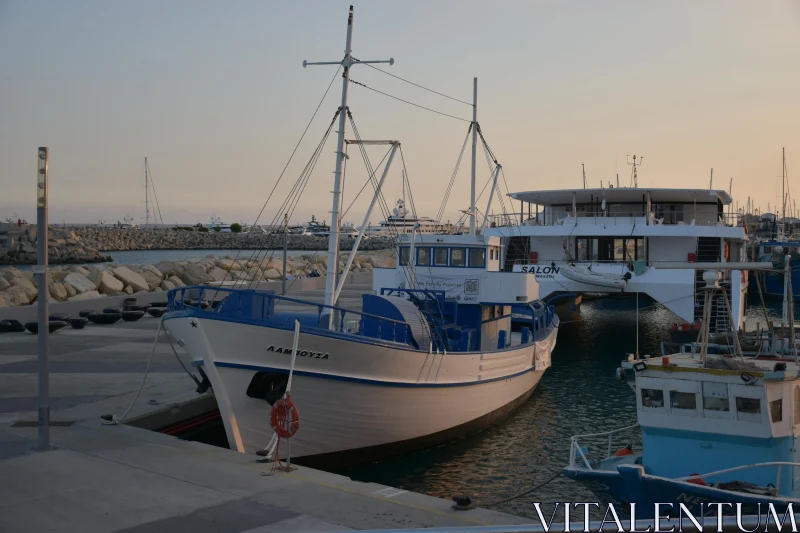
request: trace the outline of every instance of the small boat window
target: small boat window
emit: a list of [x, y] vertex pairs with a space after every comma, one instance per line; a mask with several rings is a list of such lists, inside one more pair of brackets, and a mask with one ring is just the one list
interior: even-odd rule
[[671, 408], [676, 409], [696, 410], [696, 394], [686, 392], [670, 391], [670, 402]]
[[796, 386], [794, 392], [794, 425], [800, 424], [800, 386]]
[[769, 402], [770, 416], [772, 422], [777, 423], [782, 421], [782, 399], [778, 399], [773, 401]]
[[447, 266], [448, 262], [448, 249], [446, 248], [438, 247], [434, 249], [434, 266]]
[[469, 266], [475, 268], [484, 268], [485, 264], [486, 256], [484, 248], [469, 248]]
[[417, 265], [422, 266], [430, 266], [431, 262], [431, 252], [430, 248], [419, 248], [417, 252]]
[[652, 389], [641, 389], [642, 401], [642, 405], [645, 407], [659, 408], [664, 407], [664, 396], [662, 390]]
[[736, 403], [737, 419], [743, 421], [750, 421], [759, 422], [761, 419], [760, 415], [761, 411], [761, 400], [757, 398], [750, 398], [736, 397], [735, 399]]
[[408, 247], [401, 247], [400, 250], [400, 265], [403, 266], [407, 266], [409, 263], [410, 252], [410, 248]]
[[452, 248], [451, 251], [451, 266], [456, 267], [462, 267], [466, 266], [466, 257], [465, 250], [461, 248]]

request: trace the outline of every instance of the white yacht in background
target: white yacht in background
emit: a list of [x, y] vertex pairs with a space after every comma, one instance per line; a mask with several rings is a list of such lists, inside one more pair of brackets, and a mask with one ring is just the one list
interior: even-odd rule
[[[670, 268], [670, 264], [692, 262], [720, 263], [746, 261], [747, 236], [738, 215], [725, 212], [733, 200], [724, 190], [618, 187], [594, 189], [540, 190], [511, 193], [509, 197], [519, 202], [520, 212], [494, 218], [493, 225], [485, 230], [485, 235], [500, 237], [503, 243], [503, 271], [528, 272], [536, 277], [543, 297], [559, 292], [580, 293], [642, 292], [661, 303], [686, 322], [700, 318], [701, 304], [698, 288], [702, 283], [699, 271]], [[725, 270], [723, 283], [735, 322], [730, 329], [738, 329], [742, 323], [746, 303], [747, 271]], [[714, 304], [713, 326], [723, 330], [730, 326], [721, 296]]]
[[391, 215], [377, 225], [368, 226], [365, 233], [366, 236], [395, 236], [405, 234], [411, 234], [416, 225], [416, 232], [423, 234], [448, 233], [449, 225], [437, 223], [434, 219], [426, 217], [417, 217], [407, 211], [404, 200], [398, 199]]
[[326, 237], [330, 235], [330, 227], [324, 221], [320, 222], [316, 220], [315, 215], [312, 215], [311, 221], [305, 223], [299, 226], [294, 226], [289, 229], [289, 233], [294, 234], [312, 236], [322, 236]]

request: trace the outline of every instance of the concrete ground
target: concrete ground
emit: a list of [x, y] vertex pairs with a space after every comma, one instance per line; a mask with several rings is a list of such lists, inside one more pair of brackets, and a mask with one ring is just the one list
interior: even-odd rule
[[[521, 518], [486, 510], [454, 511], [449, 501], [369, 483], [356, 482], [342, 476], [300, 467], [296, 471], [265, 476], [270, 465], [255, 463], [255, 457], [130, 426], [104, 424], [99, 416], [110, 414], [123, 415], [139, 386], [152, 349], [158, 319], [147, 317], [137, 322], [63, 330], [50, 335], [52, 420], [60, 425], [50, 429], [55, 450], [44, 452], [32, 451], [36, 441], [37, 379], [36, 336], [26, 333], [0, 334], [0, 531], [17, 533], [54, 531], [121, 532], [253, 533], [420, 527], [513, 524], [525, 522]], [[133, 417], [157, 410], [179, 411], [184, 403], [196, 399], [195, 384], [181, 367], [162, 335], [144, 389], [128, 417]], [[366, 283], [355, 283], [344, 289], [340, 305], [360, 308], [360, 294], [371, 287]], [[302, 292], [302, 297], [322, 301], [323, 288]]]

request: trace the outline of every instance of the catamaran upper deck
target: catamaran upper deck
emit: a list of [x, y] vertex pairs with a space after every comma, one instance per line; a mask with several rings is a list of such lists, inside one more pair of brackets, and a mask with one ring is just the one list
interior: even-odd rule
[[732, 198], [724, 190], [694, 189], [632, 188], [596, 188], [592, 189], [575, 189], [528, 191], [511, 193], [509, 197], [520, 202], [520, 212], [509, 213], [493, 219], [494, 226], [548, 226], [609, 224], [613, 225], [636, 224], [647, 226], [699, 226], [730, 227], [738, 225], [738, 216], [726, 212], [726, 207], [732, 204]]

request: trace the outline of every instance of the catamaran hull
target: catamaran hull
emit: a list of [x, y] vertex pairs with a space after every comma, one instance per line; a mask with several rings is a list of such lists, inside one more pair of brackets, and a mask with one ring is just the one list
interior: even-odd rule
[[[372, 343], [356, 343], [331, 336], [300, 332], [291, 396], [299, 411], [300, 429], [290, 442], [282, 441], [279, 453], [282, 458], [290, 451], [293, 458], [304, 458], [304, 464], [320, 464], [333, 460], [338, 465], [366, 461], [419, 449], [458, 439], [487, 427], [506, 416], [529, 398], [549, 364], [557, 329], [553, 329], [547, 337], [519, 348], [489, 353], [474, 352], [439, 355]], [[181, 339], [196, 364], [203, 365], [215, 392], [231, 448], [248, 454], [266, 448], [273, 434], [269, 423], [271, 406], [265, 399], [248, 396], [247, 392], [257, 372], [272, 375], [288, 373], [293, 332], [271, 327], [192, 317], [176, 317], [164, 322], [173, 339]]]
[[[630, 503], [636, 503], [636, 518], [652, 519], [656, 503], [673, 504], [672, 517], [676, 516], [679, 503], [684, 504], [694, 516], [716, 513], [716, 508], [708, 508], [708, 502], [731, 503], [722, 510], [728, 514], [734, 512], [736, 503], [742, 503], [743, 515], [758, 514], [758, 505], [761, 504], [761, 512], [765, 514], [771, 502], [781, 516], [790, 502], [796, 509], [800, 504], [800, 499], [778, 497], [731, 491], [647, 474], [640, 468], [624, 466], [615, 471], [611, 470], [590, 470], [582, 468], [565, 468], [564, 476], [583, 483], [603, 502], [618, 505], [617, 509], [626, 512]], [[661, 506], [666, 512], [670, 512], [669, 506]]]

